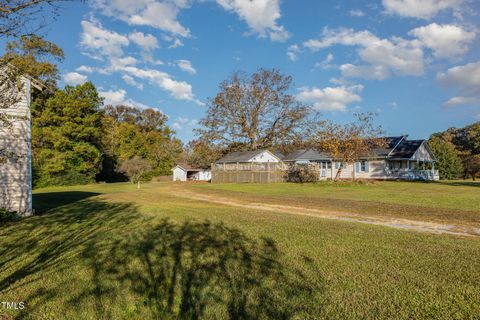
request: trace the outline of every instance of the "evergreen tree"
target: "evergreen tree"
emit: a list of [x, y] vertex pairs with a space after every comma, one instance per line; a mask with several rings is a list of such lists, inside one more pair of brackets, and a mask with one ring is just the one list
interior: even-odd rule
[[75, 184], [94, 182], [96, 174], [100, 171], [100, 166], [102, 158], [101, 146], [102, 128], [102, 113], [100, 109], [102, 102], [93, 83], [88, 82], [74, 87], [68, 86], [63, 90], [59, 90], [51, 97], [44, 100], [35, 101], [32, 105], [32, 138], [34, 182], [37, 186]]

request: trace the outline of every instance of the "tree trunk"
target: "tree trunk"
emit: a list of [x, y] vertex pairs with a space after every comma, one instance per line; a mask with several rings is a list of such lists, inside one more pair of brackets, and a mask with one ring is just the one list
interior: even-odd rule
[[340, 169], [338, 169], [334, 179], [334, 181], [337, 181], [338, 179], [341, 175], [342, 169], [343, 169], [341, 165], [339, 168]]

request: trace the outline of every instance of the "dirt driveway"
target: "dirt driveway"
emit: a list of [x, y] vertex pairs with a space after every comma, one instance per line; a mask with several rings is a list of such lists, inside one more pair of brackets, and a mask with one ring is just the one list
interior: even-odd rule
[[440, 234], [445, 234], [461, 236], [480, 236], [480, 229], [472, 227], [462, 226], [451, 224], [445, 224], [433, 222], [386, 217], [372, 216], [362, 214], [345, 212], [329, 211], [298, 206], [291, 206], [268, 203], [264, 203], [246, 202], [217, 195], [210, 195], [196, 192], [190, 189], [177, 185], [169, 188], [168, 192], [175, 196], [200, 201], [254, 210], [260, 210], [272, 212], [277, 212], [295, 215], [309, 216], [310, 217], [346, 221], [377, 225], [412, 231]]

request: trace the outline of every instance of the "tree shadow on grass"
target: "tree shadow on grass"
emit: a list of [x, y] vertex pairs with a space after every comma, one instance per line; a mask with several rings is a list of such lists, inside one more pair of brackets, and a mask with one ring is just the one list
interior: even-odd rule
[[55, 192], [41, 193], [33, 194], [33, 206], [36, 214], [43, 214], [49, 211], [65, 205], [71, 204], [79, 201], [93, 197], [99, 195], [99, 193], [78, 191], [65, 191], [63, 192]]
[[[249, 238], [239, 230], [227, 227], [223, 224], [214, 224], [210, 222], [186, 222], [182, 224], [174, 224], [167, 220], [163, 221], [147, 232], [139, 233], [117, 242], [103, 258], [99, 258], [98, 251], [94, 244], [85, 250], [84, 259], [92, 264], [97, 282], [95, 292], [101, 295], [108, 294], [108, 283], [121, 281], [123, 289], [133, 293], [137, 298], [137, 312], [142, 313], [142, 309], [148, 309], [148, 314], [154, 318], [165, 319], [175, 318], [186, 319], [251, 319], [255, 318], [288, 319], [294, 316], [305, 318], [309, 312], [307, 306], [311, 306], [313, 295], [319, 292], [319, 276], [314, 282], [306, 277], [303, 270], [287, 268], [281, 260], [281, 255], [273, 240], [264, 238], [257, 241]], [[312, 260], [305, 258], [304, 265], [308, 268], [315, 269]], [[98, 316], [105, 317], [105, 311], [100, 308]]]
[[210, 222], [194, 222], [174, 223], [168, 220], [159, 221], [141, 214], [135, 205], [127, 203], [112, 203], [95, 199], [83, 199], [60, 206], [43, 216], [26, 219], [0, 230], [0, 238], [5, 239], [0, 250], [0, 271], [0, 287], [0, 295], [28, 292], [20, 299], [27, 302], [27, 308], [15, 314], [16, 318], [43, 318], [46, 310], [57, 310], [50, 317], [58, 317], [66, 314], [91, 318], [232, 319], [269, 318], [280, 319], [314, 317], [319, 306], [314, 297], [321, 294], [321, 278], [312, 260], [305, 257], [303, 261], [287, 264], [273, 240], [264, 238], [252, 239], [239, 230]]

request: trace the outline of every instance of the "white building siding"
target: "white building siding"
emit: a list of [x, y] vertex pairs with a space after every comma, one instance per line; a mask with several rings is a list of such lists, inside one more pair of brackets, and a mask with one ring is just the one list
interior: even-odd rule
[[411, 160], [426, 161], [432, 161], [433, 159], [425, 144], [422, 144], [415, 153], [412, 157]]
[[175, 167], [173, 170], [173, 181], [187, 181], [187, 172], [183, 169], [179, 167]]
[[249, 160], [247, 161], [250, 162], [262, 163], [271, 162], [277, 163], [279, 162], [278, 158], [273, 155], [269, 152], [267, 151], [265, 151], [257, 155]]
[[[384, 160], [368, 160], [365, 164], [362, 171], [362, 169], [360, 165], [360, 161], [358, 165], [356, 163], [344, 165], [339, 178], [342, 179], [351, 179], [354, 177], [357, 179], [387, 179], [388, 177], [386, 169]], [[331, 169], [326, 169], [324, 175], [321, 174], [321, 179], [333, 179], [337, 175], [338, 169], [336, 163], [334, 162]], [[356, 170], [356, 166], [359, 166], [359, 170]]]
[[23, 215], [29, 215], [32, 213], [31, 180], [31, 144], [30, 115], [30, 81], [27, 79], [22, 79], [24, 86], [17, 103], [6, 109], [0, 109], [0, 112], [6, 115], [9, 119], [8, 124], [0, 122], [0, 150], [4, 150], [7, 156], [7, 161], [4, 163], [0, 163], [0, 206], [19, 213]]

